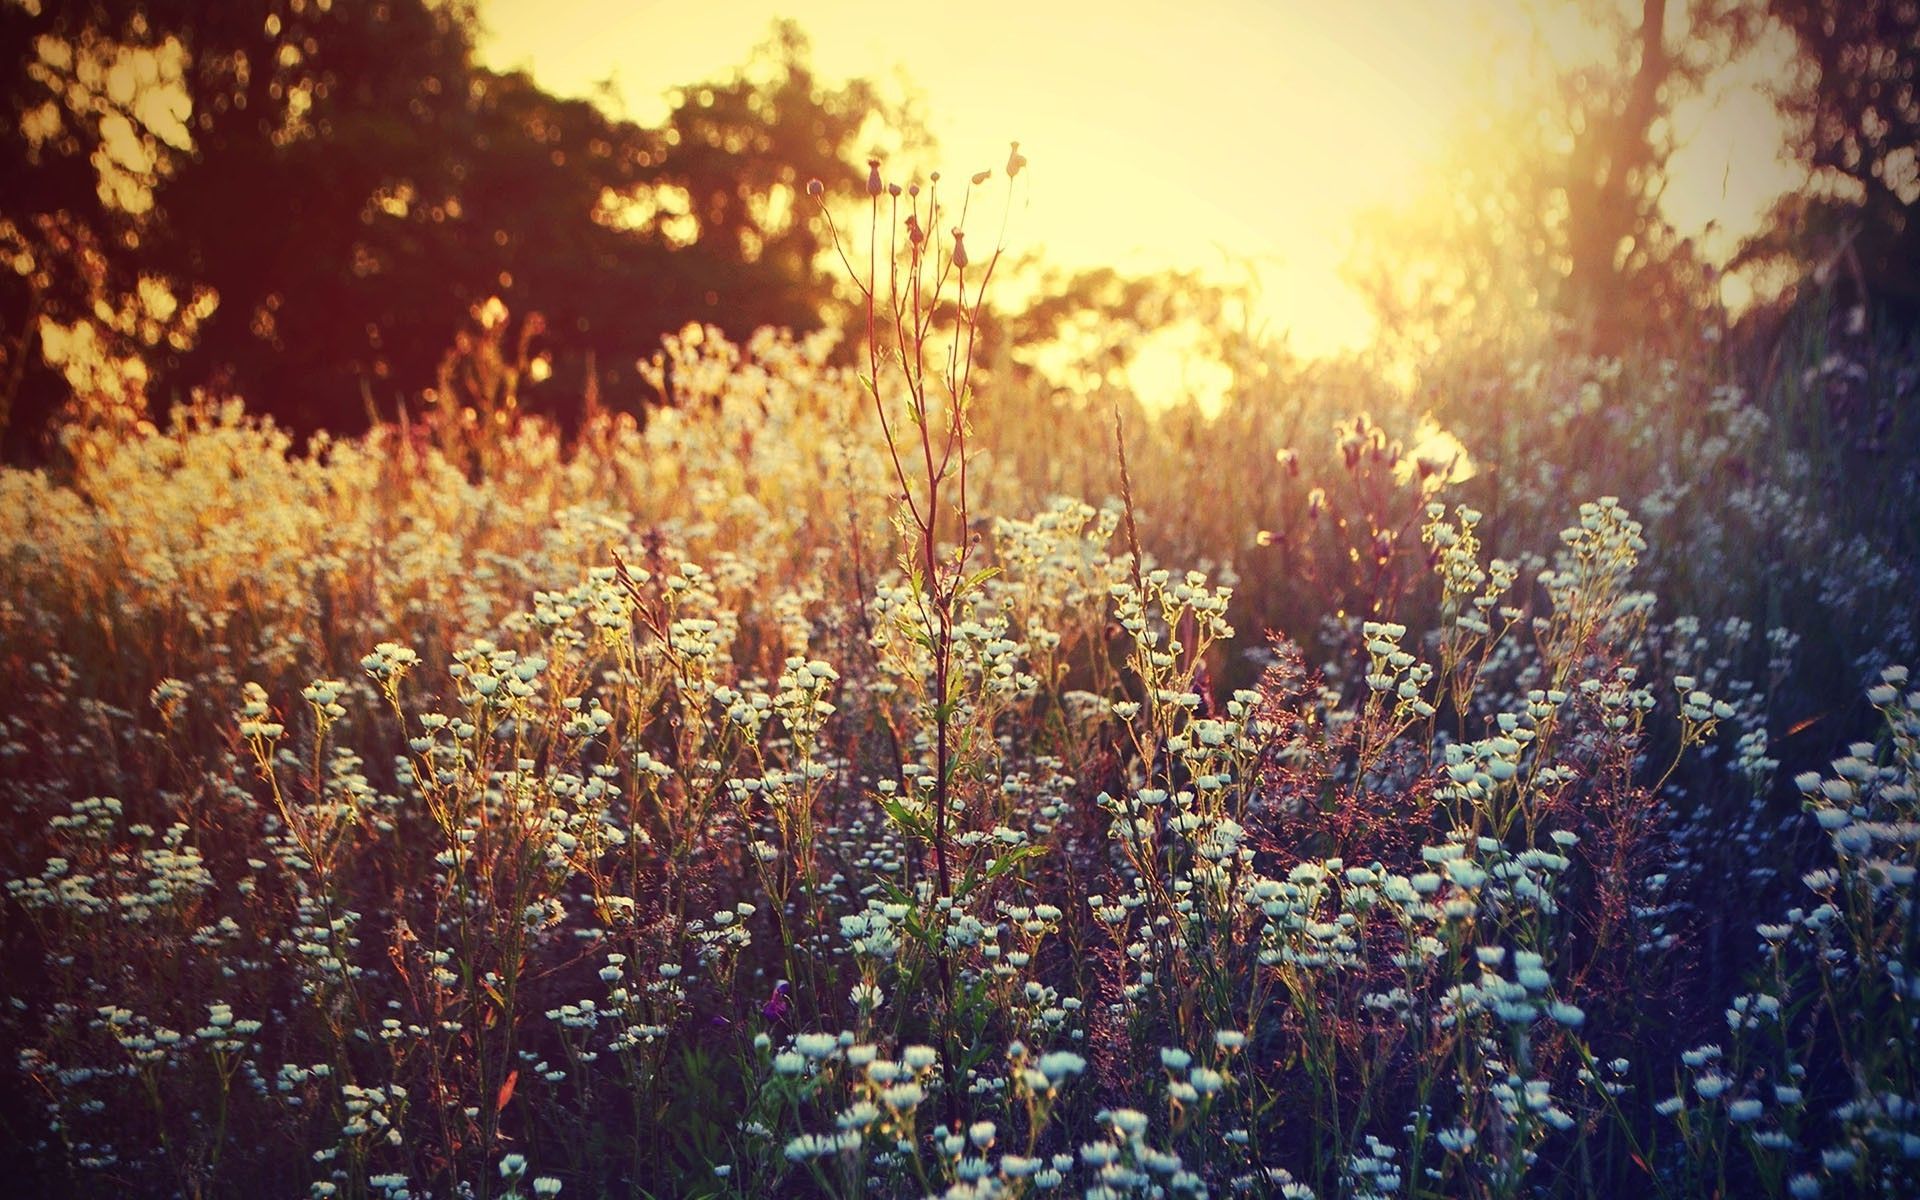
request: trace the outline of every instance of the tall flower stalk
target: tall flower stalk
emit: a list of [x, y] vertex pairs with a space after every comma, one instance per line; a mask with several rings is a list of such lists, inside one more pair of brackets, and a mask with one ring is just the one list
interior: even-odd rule
[[[885, 182], [879, 159], [870, 159], [866, 186], [869, 232], [865, 270], [857, 269], [816, 179], [807, 185], [829, 227], [835, 251], [864, 301], [866, 369], [860, 380], [878, 418], [900, 498], [895, 520], [904, 540], [901, 564], [911, 598], [912, 636], [927, 652], [923, 721], [931, 731], [930, 824], [923, 831], [933, 858], [936, 912], [949, 912], [955, 886], [950, 847], [958, 768], [956, 725], [964, 704], [955, 663], [955, 633], [968, 597], [990, 573], [969, 574], [972, 511], [968, 477], [973, 376], [988, 288], [1002, 257], [1015, 180], [1026, 163], [1014, 142], [1005, 167], [1005, 191], [999, 233], [986, 262], [976, 264], [966, 245], [966, 226], [975, 193], [992, 175], [980, 171], [963, 187], [957, 213], [942, 198], [940, 173], [934, 172], [926, 186]], [[958, 1120], [952, 1040], [953, 977], [943, 942], [934, 955], [942, 993], [941, 1063], [948, 1123]], [[938, 232], [951, 220], [948, 237]]]

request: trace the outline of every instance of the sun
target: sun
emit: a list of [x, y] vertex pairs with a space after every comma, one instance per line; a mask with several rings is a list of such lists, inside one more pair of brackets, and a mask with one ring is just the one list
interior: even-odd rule
[[[1366, 302], [1345, 277], [1358, 216], [1408, 200], [1416, 179], [1478, 105], [1519, 93], [1531, 50], [1562, 66], [1604, 53], [1608, 44], [1574, 5], [1480, 4], [1469, 9], [1399, 0], [1354, 4], [1221, 0], [1199, 4], [980, 1], [962, 10], [825, 0], [796, 13], [764, 0], [724, 0], [697, 6], [591, 0], [559, 7], [522, 0], [485, 0], [481, 57], [496, 68], [528, 68], [545, 88], [573, 95], [605, 90], [641, 121], [663, 116], [670, 87], [729, 70], [781, 15], [797, 15], [823, 76], [897, 80], [921, 94], [943, 167], [958, 172], [998, 165], [1016, 137], [1032, 159], [1029, 195], [1017, 217], [1016, 244], [1065, 267], [1109, 265], [1129, 270], [1198, 269], [1225, 277], [1252, 272], [1260, 294], [1259, 322], [1309, 358], [1364, 347], [1374, 332]], [[1778, 129], [1757, 105], [1764, 65], [1675, 115], [1684, 139], [1670, 190], [1677, 216], [1724, 255], [1790, 181], [1778, 163]], [[1149, 366], [1162, 390], [1179, 390], [1177, 372]]]

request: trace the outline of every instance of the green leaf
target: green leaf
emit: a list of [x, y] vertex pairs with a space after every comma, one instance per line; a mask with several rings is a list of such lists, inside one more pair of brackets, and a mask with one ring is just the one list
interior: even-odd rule
[[914, 811], [907, 806], [903, 798], [897, 797], [882, 797], [879, 802], [882, 808], [898, 827], [915, 837], [926, 841], [932, 835], [927, 813]]
[[1049, 847], [1033, 844], [1026, 844], [1011, 848], [991, 859], [984, 871], [970, 874], [957, 891], [962, 899], [981, 887], [1006, 875], [1025, 862], [1046, 855]]
[[991, 566], [978, 571], [966, 579], [956, 591], [956, 595], [972, 591], [988, 580], [1001, 573], [1001, 568], [997, 566]]

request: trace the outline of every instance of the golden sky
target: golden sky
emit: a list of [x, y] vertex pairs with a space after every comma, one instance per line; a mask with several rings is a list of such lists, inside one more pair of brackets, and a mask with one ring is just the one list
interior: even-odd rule
[[[499, 68], [526, 68], [550, 90], [580, 95], [611, 78], [630, 115], [646, 122], [663, 116], [668, 88], [728, 72], [782, 15], [797, 19], [812, 40], [815, 65], [825, 78], [906, 76], [919, 91], [941, 150], [936, 166], [954, 175], [1001, 165], [1014, 138], [1030, 160], [1030, 198], [1014, 218], [1010, 249], [1038, 248], [1062, 265], [1109, 263], [1130, 268], [1217, 267], [1230, 257], [1258, 262], [1267, 321], [1308, 355], [1361, 346], [1371, 333], [1365, 306], [1340, 277], [1358, 213], [1405, 197], [1451, 130], [1518, 71], [1512, 48], [1537, 34], [1556, 63], [1569, 65], [1598, 48], [1567, 5], [1504, 0], [976, 0], [962, 7], [836, 0], [673, 0], [481, 0], [482, 59]], [[1714, 244], [1724, 250], [1796, 176], [1778, 160], [1778, 130], [1759, 86], [1779, 61], [1764, 54], [1675, 115], [1683, 145], [1667, 195], [1669, 215], [1686, 234], [1719, 222]]]

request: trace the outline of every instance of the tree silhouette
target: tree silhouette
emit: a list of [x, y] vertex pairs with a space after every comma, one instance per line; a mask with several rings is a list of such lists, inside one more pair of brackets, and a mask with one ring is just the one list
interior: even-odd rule
[[1631, 7], [1596, 2], [1583, 6], [1587, 20], [1606, 35], [1612, 52], [1597, 62], [1551, 75], [1534, 106], [1493, 113], [1453, 150], [1424, 190], [1406, 207], [1374, 216], [1352, 269], [1389, 339], [1417, 357], [1443, 348], [1496, 350], [1505, 339], [1536, 334], [1542, 316], [1564, 342], [1583, 351], [1614, 354], [1644, 343], [1672, 349], [1696, 330], [1699, 313], [1710, 303], [1703, 263], [1665, 218], [1660, 203], [1674, 142], [1672, 107], [1753, 42], [1761, 13], [1746, 0], [1693, 0], [1682, 8], [1663, 0], [1641, 0]]
[[648, 129], [588, 101], [552, 97], [524, 74], [488, 72], [473, 61], [471, 8], [407, 0], [283, 0], [241, 5], [93, 0], [89, 3], [0, 6], [0, 60], [8, 66], [0, 125], [0, 246], [17, 267], [0, 282], [0, 405], [17, 452], [70, 392], [91, 385], [55, 352], [84, 343], [101, 359], [137, 359], [135, 386], [162, 406], [198, 387], [237, 395], [299, 430], [356, 428], [429, 388], [443, 352], [477, 305], [497, 294], [518, 312], [542, 312], [554, 378], [523, 401], [561, 413], [578, 403], [590, 364], [603, 402], [637, 407], [651, 398], [632, 368], [668, 330], [701, 319], [743, 336], [760, 323], [813, 327], [832, 296], [812, 267], [821, 243], [795, 200], [805, 178], [851, 185], [854, 163], [890, 121], [906, 141], [925, 137], [865, 81], [829, 89], [812, 74], [803, 35], [784, 23], [739, 71], [681, 89], [663, 125]]
[[1569, 149], [1552, 180], [1564, 205], [1564, 282], [1559, 291], [1561, 309], [1573, 322], [1578, 342], [1591, 349], [1617, 354], [1634, 344], [1657, 340], [1661, 331], [1691, 328], [1689, 313], [1699, 307], [1704, 291], [1700, 263], [1660, 210], [1667, 165], [1676, 145], [1670, 116], [1678, 98], [1698, 91], [1713, 72], [1733, 59], [1755, 36], [1758, 14], [1746, 0], [1693, 0], [1685, 5], [1676, 34], [1670, 0], [1640, 0], [1637, 16], [1629, 19], [1618, 7], [1597, 7], [1618, 49], [1615, 63], [1569, 74], [1560, 81]]
[[1797, 273], [1831, 274], [1852, 291], [1860, 291], [1909, 327], [1920, 325], [1920, 149], [1920, 6], [1905, 0], [1770, 0], [1767, 11], [1794, 36], [1797, 50], [1796, 74], [1775, 91], [1777, 106], [1793, 125], [1793, 151], [1809, 172], [1810, 186], [1781, 200], [1767, 230], [1744, 247], [1740, 262], [1784, 265]]

